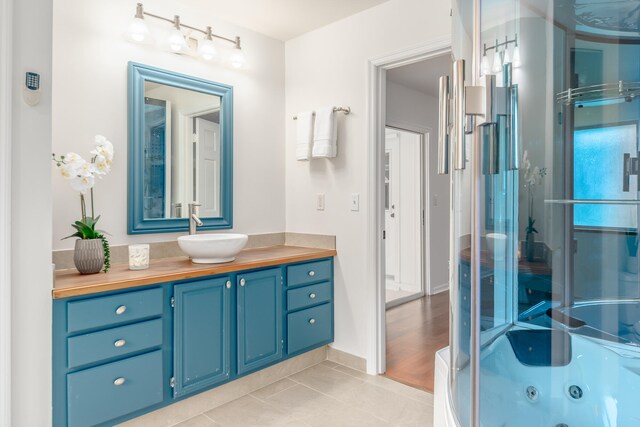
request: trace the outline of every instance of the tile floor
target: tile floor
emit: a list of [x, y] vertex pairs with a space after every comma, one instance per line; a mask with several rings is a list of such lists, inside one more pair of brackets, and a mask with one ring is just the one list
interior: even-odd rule
[[252, 427], [283, 426], [308, 427], [407, 426], [433, 427], [433, 396], [429, 393], [410, 387], [381, 376], [372, 376], [329, 361], [325, 361], [230, 402], [210, 409], [199, 415], [175, 425], [175, 427]]

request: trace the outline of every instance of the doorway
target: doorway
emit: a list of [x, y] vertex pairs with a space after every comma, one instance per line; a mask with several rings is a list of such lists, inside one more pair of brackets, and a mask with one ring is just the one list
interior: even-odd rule
[[387, 126], [385, 134], [385, 155], [384, 159], [385, 195], [385, 284], [386, 308], [388, 309], [424, 296], [423, 263], [423, 242], [424, 210], [422, 197], [424, 178], [423, 146], [426, 139], [425, 135]]
[[387, 377], [414, 387], [434, 392], [435, 353], [449, 343], [449, 306], [448, 302], [450, 185], [448, 176], [437, 175], [438, 101], [438, 86], [439, 76], [450, 74], [451, 60], [449, 51], [411, 63], [387, 70], [385, 76], [385, 121], [383, 162], [384, 186], [384, 276], [385, 296], [397, 297], [385, 299], [385, 373]]

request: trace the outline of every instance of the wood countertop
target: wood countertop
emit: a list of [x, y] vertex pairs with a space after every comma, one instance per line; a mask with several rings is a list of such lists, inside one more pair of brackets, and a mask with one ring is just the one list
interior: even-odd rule
[[333, 249], [324, 249], [289, 246], [273, 246], [261, 248], [249, 249], [241, 251], [233, 262], [221, 264], [194, 264], [186, 257], [166, 258], [151, 261], [148, 269], [142, 270], [129, 270], [128, 264], [120, 264], [112, 265], [108, 273], [99, 273], [91, 275], [81, 275], [74, 269], [56, 271], [52, 297], [56, 299], [87, 295], [102, 292], [126, 289], [145, 285], [175, 281], [234, 272], [335, 256], [337, 252]]
[[[543, 260], [539, 259], [531, 262], [526, 260], [525, 258], [518, 259], [518, 274], [526, 274], [548, 276], [552, 276], [552, 270]], [[492, 268], [493, 266], [493, 262], [488, 252], [482, 249], [480, 257], [482, 266]], [[471, 251], [469, 247], [460, 251], [460, 260], [466, 263], [470, 263], [471, 257]]]

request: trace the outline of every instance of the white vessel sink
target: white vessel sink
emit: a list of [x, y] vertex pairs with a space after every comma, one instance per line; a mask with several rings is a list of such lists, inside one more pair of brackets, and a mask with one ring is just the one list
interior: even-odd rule
[[191, 257], [192, 262], [206, 264], [224, 263], [233, 261], [238, 253], [244, 248], [248, 240], [248, 236], [244, 234], [224, 234], [199, 234], [182, 236], [178, 237], [178, 243], [181, 250]]

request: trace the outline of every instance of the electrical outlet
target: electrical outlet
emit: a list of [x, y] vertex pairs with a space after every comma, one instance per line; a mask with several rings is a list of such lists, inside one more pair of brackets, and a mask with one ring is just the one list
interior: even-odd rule
[[359, 211], [359, 193], [352, 193], [351, 196], [351, 211]]
[[438, 199], [438, 195], [436, 194], [434, 194], [433, 197], [433, 206], [436, 207], [437, 207], [439, 203]]
[[325, 194], [323, 193], [318, 193], [316, 197], [316, 209], [320, 211], [323, 211], [325, 208]]

